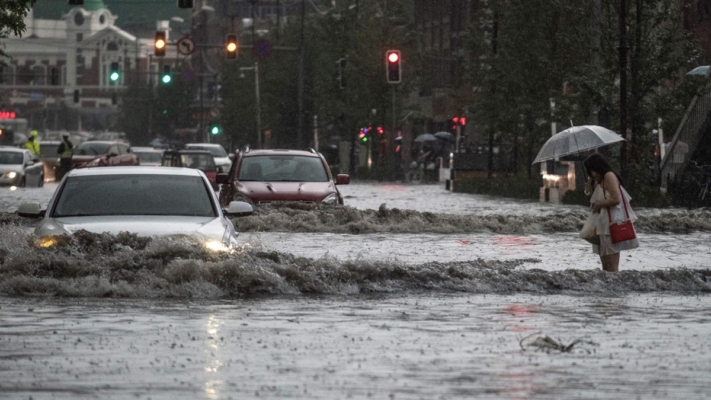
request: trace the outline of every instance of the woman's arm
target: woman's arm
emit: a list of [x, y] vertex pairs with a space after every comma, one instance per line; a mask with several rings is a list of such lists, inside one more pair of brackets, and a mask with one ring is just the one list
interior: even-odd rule
[[608, 207], [613, 207], [618, 205], [621, 201], [620, 185], [616, 175], [612, 172], [608, 172], [604, 177], [604, 187], [606, 191], [609, 191], [610, 195], [608, 198], [595, 202], [592, 206], [592, 211], [596, 213], [600, 211], [600, 209]]

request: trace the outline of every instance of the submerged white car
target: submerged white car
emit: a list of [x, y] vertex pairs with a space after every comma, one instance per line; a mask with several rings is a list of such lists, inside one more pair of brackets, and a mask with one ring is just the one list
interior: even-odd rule
[[96, 233], [111, 233], [128, 232], [145, 236], [187, 235], [201, 239], [210, 250], [227, 250], [237, 244], [237, 234], [228, 216], [246, 216], [253, 213], [252, 206], [244, 202], [231, 202], [226, 210], [221, 209], [214, 191], [206, 176], [200, 170], [181, 168], [132, 166], [128, 167], [103, 167], [72, 170], [55, 192], [46, 210], [42, 210], [40, 203], [27, 203], [20, 206], [18, 213], [24, 217], [42, 218], [34, 233], [43, 238], [73, 233], [81, 229]]

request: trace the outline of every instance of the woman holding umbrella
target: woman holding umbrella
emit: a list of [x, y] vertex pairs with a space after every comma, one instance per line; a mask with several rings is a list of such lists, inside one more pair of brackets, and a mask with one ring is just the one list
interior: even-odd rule
[[620, 251], [633, 249], [640, 246], [632, 224], [637, 218], [629, 204], [631, 198], [627, 192], [621, 185], [621, 180], [601, 154], [596, 153], [589, 156], [583, 163], [594, 185], [600, 185], [602, 197], [593, 195], [591, 207], [593, 213], [599, 214], [595, 226], [599, 241], [599, 245], [593, 244], [593, 252], [600, 256], [603, 270], [609, 272], [618, 272], [620, 255]]

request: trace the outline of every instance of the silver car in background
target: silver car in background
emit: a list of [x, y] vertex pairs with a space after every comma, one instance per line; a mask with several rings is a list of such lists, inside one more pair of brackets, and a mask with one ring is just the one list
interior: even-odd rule
[[162, 158], [164, 150], [160, 149], [156, 149], [151, 147], [132, 147], [131, 149], [134, 154], [138, 157], [141, 166], [161, 166]]
[[22, 187], [26, 186], [43, 187], [45, 178], [44, 166], [36, 156], [28, 150], [7, 146], [0, 146], [0, 186], [9, 186]]
[[103, 167], [71, 170], [55, 192], [44, 212], [39, 203], [27, 203], [20, 206], [18, 213], [24, 217], [42, 218], [35, 230], [35, 234], [48, 240], [40, 241], [40, 245], [50, 246], [55, 243], [52, 239], [60, 235], [69, 235], [81, 229], [96, 233], [112, 233], [128, 232], [144, 236], [186, 235], [198, 238], [211, 250], [229, 250], [237, 244], [237, 234], [228, 216], [246, 216], [254, 212], [250, 204], [242, 202], [232, 202], [226, 210], [221, 209], [212, 187], [203, 173], [196, 169], [134, 166], [130, 167]]
[[210, 152], [213, 156], [218, 172], [228, 173], [230, 169], [232, 164], [232, 160], [227, 153], [224, 148], [220, 144], [208, 143], [190, 143], [185, 146], [185, 149], [192, 150], [204, 150]]

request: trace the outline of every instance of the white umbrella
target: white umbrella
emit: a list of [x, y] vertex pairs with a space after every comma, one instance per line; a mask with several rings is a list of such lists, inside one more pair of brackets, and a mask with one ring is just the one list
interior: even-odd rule
[[417, 142], [436, 141], [437, 139], [434, 135], [427, 133], [417, 136], [416, 139], [413, 141]]
[[533, 163], [537, 163], [545, 161], [552, 160], [565, 156], [575, 154], [601, 147], [626, 140], [616, 133], [606, 128], [593, 125], [582, 126], [572, 127], [560, 132], [553, 136], [543, 145]]
[[434, 134], [435, 137], [445, 140], [454, 140], [454, 136], [452, 133], [444, 131], [442, 131]]

